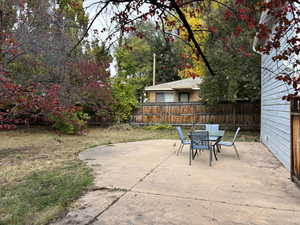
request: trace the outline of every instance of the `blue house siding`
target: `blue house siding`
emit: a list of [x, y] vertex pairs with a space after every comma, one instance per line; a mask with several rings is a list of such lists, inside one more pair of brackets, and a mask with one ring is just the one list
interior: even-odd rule
[[[290, 119], [290, 103], [282, 100], [282, 96], [286, 95], [290, 92], [290, 87], [285, 84], [281, 81], [275, 79], [285, 67], [282, 62], [274, 62], [271, 57], [275, 55], [275, 51], [273, 54], [267, 55], [263, 55], [262, 57], [261, 98], [261, 142], [265, 144], [270, 150], [283, 164], [286, 168], [290, 169], [290, 148], [291, 142]], [[285, 48], [286, 44], [284, 39], [282, 42], [282, 48]]]
[[[284, 74], [288, 74], [292, 75], [293, 66], [293, 60], [295, 63], [295, 59], [291, 59], [292, 55], [289, 57], [289, 61], [285, 61], [273, 62], [272, 57], [279, 54], [291, 46], [286, 42], [293, 36], [295, 36], [295, 27], [290, 26], [289, 29], [280, 41], [280, 48], [274, 50], [268, 55], [262, 55], [262, 59], [261, 66], [262, 64], [261, 85], [261, 142], [265, 144], [284, 165], [288, 169], [290, 170], [291, 138], [291, 123], [290, 102], [282, 100], [282, 97], [293, 91], [291, 87], [282, 82], [275, 79], [278, 75]], [[274, 19], [270, 18], [270, 15], [264, 12], [261, 17], [260, 22], [267, 24], [270, 28], [273, 24], [273, 33], [276, 26], [274, 24]], [[296, 14], [289, 13], [287, 16], [291, 19]], [[300, 9], [300, 3], [295, 5]], [[254, 43], [254, 48], [257, 43], [257, 38]], [[293, 55], [299, 60], [298, 56]]]

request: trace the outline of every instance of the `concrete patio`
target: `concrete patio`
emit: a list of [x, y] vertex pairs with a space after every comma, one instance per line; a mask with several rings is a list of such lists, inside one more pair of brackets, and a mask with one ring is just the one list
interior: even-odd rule
[[237, 144], [242, 159], [237, 161], [233, 148], [222, 148], [218, 161], [214, 161], [211, 168], [208, 164], [208, 153], [204, 152], [192, 162], [192, 166], [188, 166], [188, 146], [184, 147], [184, 152], [177, 157], [175, 153], [174, 140], [152, 140], [101, 146], [85, 151], [79, 156], [93, 168], [95, 179], [95, 187], [74, 203], [65, 217], [55, 223], [56, 225], [69, 224], [116, 225], [128, 224], [163, 225], [175, 224], [180, 225], [271, 225], [300, 225], [300, 190], [290, 181], [288, 171], [281, 165], [263, 145], [259, 143], [241, 142]]

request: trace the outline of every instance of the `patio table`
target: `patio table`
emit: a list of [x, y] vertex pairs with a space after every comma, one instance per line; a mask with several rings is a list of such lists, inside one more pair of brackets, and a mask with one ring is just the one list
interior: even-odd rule
[[[217, 152], [221, 152], [220, 151], [218, 144], [221, 140], [225, 133], [225, 131], [223, 130], [219, 130], [217, 131], [209, 131], [209, 141], [214, 142], [214, 144], [212, 144], [213, 149], [214, 148], [217, 147]], [[204, 130], [194, 130], [194, 132], [197, 132], [202, 131]], [[217, 157], [215, 155], [215, 157], [217, 161]]]
[[[209, 131], [209, 140], [211, 141], [215, 141], [215, 142], [219, 140], [217, 139], [220, 139], [224, 136], [225, 132], [224, 130], [220, 130], [216, 131]], [[202, 131], [204, 130], [194, 130], [194, 132], [197, 132]]]

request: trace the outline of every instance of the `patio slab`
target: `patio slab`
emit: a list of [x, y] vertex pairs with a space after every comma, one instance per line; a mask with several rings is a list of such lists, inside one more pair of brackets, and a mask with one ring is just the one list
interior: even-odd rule
[[233, 149], [224, 147], [218, 155], [219, 160], [214, 162], [211, 168], [208, 164], [208, 153], [204, 152], [192, 162], [192, 166], [188, 166], [188, 147], [185, 147], [183, 153], [178, 156], [175, 154], [174, 140], [151, 140], [96, 147], [80, 154], [80, 158], [93, 168], [95, 179], [95, 188], [77, 201], [63, 219], [54, 224], [71, 224], [112, 225], [129, 224], [176, 224], [180, 225], [189, 224], [215, 224], [226, 225], [236, 224], [279, 225], [300, 224], [300, 190], [290, 181], [288, 172], [261, 143], [241, 142], [237, 144], [242, 160], [237, 160]]

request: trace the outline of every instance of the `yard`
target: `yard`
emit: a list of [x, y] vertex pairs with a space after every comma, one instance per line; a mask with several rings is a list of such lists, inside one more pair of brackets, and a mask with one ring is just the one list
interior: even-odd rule
[[[141, 140], [156, 139], [177, 139], [177, 135], [174, 129], [157, 130], [153, 129], [137, 128], [133, 128], [127, 125], [121, 125], [108, 128], [90, 128], [86, 134], [81, 136], [59, 135], [44, 127], [36, 128], [27, 128], [9, 131], [1, 131], [0, 154], [0, 224], [16, 224], [20, 225], [25, 224], [45, 224], [54, 217], [62, 214], [67, 205], [74, 199], [78, 198], [82, 192], [92, 186], [93, 180], [90, 170], [87, 166], [78, 159], [78, 154], [82, 151], [96, 146], [103, 145]], [[239, 141], [258, 141], [258, 134], [251, 132], [242, 132]], [[234, 134], [228, 131], [226, 134], [226, 138]]]

